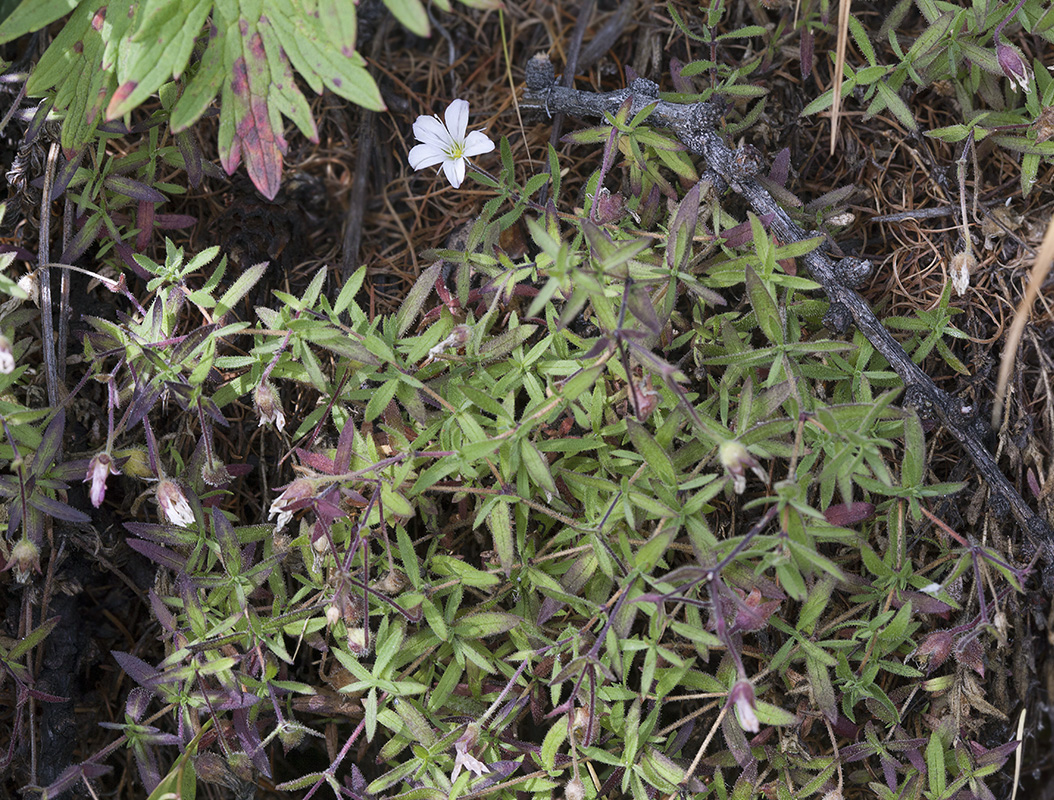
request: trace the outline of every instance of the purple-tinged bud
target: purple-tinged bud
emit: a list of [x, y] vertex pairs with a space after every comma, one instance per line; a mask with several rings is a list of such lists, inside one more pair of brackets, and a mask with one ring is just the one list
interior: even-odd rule
[[1021, 51], [1012, 45], [997, 41], [996, 46], [997, 60], [1005, 76], [1027, 93], [1031, 92], [1032, 71], [1026, 62]]
[[97, 454], [90, 461], [85, 480], [91, 483], [90, 492], [90, 498], [93, 506], [99, 509], [105, 497], [107, 477], [111, 474], [120, 474], [110, 454], [104, 451]]
[[280, 433], [284, 429], [286, 420], [280, 402], [274, 389], [270, 382], [265, 380], [254, 389], [254, 400], [259, 416], [259, 426], [269, 423], [274, 425]]
[[730, 703], [734, 705], [735, 711], [741, 728], [746, 732], [757, 733], [760, 729], [759, 721], [755, 713], [756, 701], [752, 684], [746, 680], [739, 680], [733, 687], [729, 697]]

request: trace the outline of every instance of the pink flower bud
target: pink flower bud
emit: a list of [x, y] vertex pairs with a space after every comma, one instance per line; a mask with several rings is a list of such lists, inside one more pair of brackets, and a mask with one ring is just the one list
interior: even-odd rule
[[734, 705], [735, 711], [741, 728], [746, 732], [757, 733], [760, 729], [759, 721], [755, 713], [756, 701], [752, 684], [746, 680], [738, 680], [734, 686], [729, 696], [730, 703]]
[[109, 453], [104, 451], [97, 454], [90, 461], [85, 480], [91, 483], [90, 492], [90, 498], [93, 506], [99, 509], [105, 497], [107, 477], [111, 474], [120, 474]]
[[997, 60], [1005, 76], [1027, 93], [1031, 92], [1032, 71], [1027, 64], [1021, 51], [1009, 44], [997, 41], [996, 46]]

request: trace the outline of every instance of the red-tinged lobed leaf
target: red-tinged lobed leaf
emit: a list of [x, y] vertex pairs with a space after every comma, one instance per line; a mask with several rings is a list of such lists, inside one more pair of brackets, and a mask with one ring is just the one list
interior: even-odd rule
[[256, 25], [243, 17], [238, 22], [241, 53], [231, 65], [230, 77], [224, 82], [219, 139], [221, 164], [230, 175], [234, 173], [244, 153], [248, 175], [257, 188], [267, 199], [274, 199], [280, 187], [283, 155], [287, 148], [285, 139], [272, 123], [268, 100], [270, 73], [262, 37], [254, 30]]

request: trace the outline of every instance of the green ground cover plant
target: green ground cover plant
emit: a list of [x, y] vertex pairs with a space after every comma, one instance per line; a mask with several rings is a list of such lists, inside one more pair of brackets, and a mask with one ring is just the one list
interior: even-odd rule
[[[1050, 743], [1033, 713], [1039, 692], [1024, 657], [1009, 659], [1049, 599], [1043, 532], [960, 507], [998, 500], [934, 451], [934, 417], [905, 394], [902, 376], [867, 331], [841, 324], [822, 280], [801, 267], [835, 249], [852, 193], [835, 187], [810, 203], [796, 197], [789, 150], [768, 154], [740, 142], [731, 181], [658, 120], [661, 102], [716, 109], [712, 134], [733, 143], [764, 120], [770, 93], [755, 79], [792, 43], [811, 71], [815, 36], [838, 27], [822, 2], [748, 26], [729, 4], [667, 8], [672, 29], [704, 55], [670, 67], [671, 91], [564, 127], [563, 152], [551, 143], [531, 166], [516, 159], [512, 129], [466, 132], [468, 103], [414, 124], [422, 183], [448, 181], [479, 198], [460, 239], [432, 245], [396, 313], [371, 313], [368, 263], [340, 282], [327, 266], [281, 289], [267, 263], [232, 266], [222, 242], [192, 252], [172, 234], [193, 221], [162, 206], [218, 172], [188, 132], [219, 96], [218, 159], [229, 175], [242, 157], [260, 194], [276, 197], [282, 177], [282, 114], [309, 138], [318, 136], [313, 114], [294, 79], [371, 108], [382, 98], [355, 47], [355, 6], [336, 3], [22, 3], [0, 25], [2, 42], [70, 16], [23, 84], [45, 104], [26, 114], [25, 146], [47, 150], [37, 269], [21, 280], [15, 264], [34, 255], [5, 245], [0, 316], [0, 496], [5, 499], [4, 596], [11, 627], [0, 641], [3, 687], [11, 701], [0, 762], [31, 796], [239, 797], [436, 798], [1005, 798], [1017, 759]], [[965, 172], [981, 141], [1021, 156], [1014, 182], [1023, 195], [1042, 190], [1054, 80], [1010, 38], [1051, 41], [1054, 14], [1037, 2], [919, 3], [894, 3], [878, 30], [851, 14], [844, 30], [855, 48], [840, 85], [801, 103], [804, 118], [842, 103], [960, 149], [958, 253], [972, 251]], [[125, 683], [102, 745], [44, 764], [40, 717], [69, 699], [40, 679], [62, 625], [57, 576], [69, 551], [128, 583], [150, 623], [107, 656]], [[972, 277], [949, 273], [931, 309], [880, 312], [909, 361], [944, 379], [972, 374], [959, 302]], [[949, 83], [963, 119], [925, 131], [903, 87]], [[748, 201], [755, 180], [806, 234], [792, 240]], [[50, 330], [52, 306], [78, 306], [73, 359]], [[52, 299], [51, 278], [92, 280], [96, 306]], [[48, 259], [50, 206], [64, 200], [68, 222], [59, 263]], [[420, 35], [430, 29], [423, 5], [387, 2], [395, 18]], [[896, 32], [910, 16], [925, 32], [909, 45]], [[29, 216], [28, 180], [8, 213]], [[45, 119], [62, 122], [49, 142]]]

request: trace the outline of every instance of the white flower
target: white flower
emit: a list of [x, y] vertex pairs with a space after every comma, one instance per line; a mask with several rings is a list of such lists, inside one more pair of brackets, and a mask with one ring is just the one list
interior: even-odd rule
[[456, 780], [462, 769], [466, 769], [477, 777], [490, 771], [489, 767], [470, 753], [469, 749], [477, 744], [480, 731], [479, 724], [471, 723], [467, 725], [465, 733], [455, 742], [455, 762], [450, 779], [452, 783]]
[[469, 104], [466, 100], [456, 99], [448, 107], [445, 113], [445, 124], [436, 116], [419, 116], [413, 126], [415, 138], [421, 143], [412, 148], [409, 154], [409, 164], [415, 170], [441, 164], [445, 175], [453, 187], [458, 188], [465, 178], [467, 158], [486, 153], [494, 150], [494, 144], [481, 130], [466, 134]]
[[0, 335], [0, 373], [5, 374], [9, 374], [14, 371], [16, 364], [10, 341], [4, 336]]
[[162, 511], [172, 525], [189, 526], [195, 523], [194, 514], [185, 495], [180, 487], [172, 480], [164, 478], [158, 483], [156, 491], [157, 500]]
[[276, 530], [282, 530], [292, 518], [295, 511], [306, 506], [305, 502], [315, 496], [316, 490], [313, 482], [304, 478], [298, 478], [285, 487], [283, 491], [272, 503], [269, 509], [269, 518], [277, 516]]

